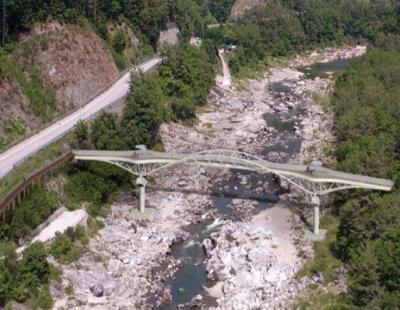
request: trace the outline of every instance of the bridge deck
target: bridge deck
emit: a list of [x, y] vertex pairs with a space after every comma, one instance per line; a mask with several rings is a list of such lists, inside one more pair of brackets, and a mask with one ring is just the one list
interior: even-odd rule
[[296, 177], [313, 182], [325, 182], [346, 184], [363, 188], [375, 189], [389, 191], [393, 186], [393, 182], [390, 180], [342, 172], [330, 169], [317, 165], [287, 164], [275, 163], [247, 154], [234, 151], [220, 150], [213, 150], [190, 154], [166, 153], [146, 150], [144, 151], [108, 151], [86, 150], [77, 150], [73, 152], [76, 159], [83, 160], [93, 160], [111, 162], [125, 162], [133, 164], [152, 164], [169, 165], [177, 163], [196, 163], [211, 166], [219, 166], [229, 168], [243, 169], [262, 173], [269, 172], [287, 176]]

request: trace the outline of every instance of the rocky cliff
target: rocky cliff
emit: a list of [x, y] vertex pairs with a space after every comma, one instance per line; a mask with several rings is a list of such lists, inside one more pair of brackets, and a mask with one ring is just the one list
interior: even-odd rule
[[266, 3], [266, 0], [237, 0], [233, 6], [231, 10], [231, 17], [236, 18], [241, 16], [247, 10], [252, 8], [253, 7], [262, 5]]
[[[118, 76], [118, 70], [107, 43], [94, 32], [89, 25], [75, 25], [49, 21], [49, 22], [35, 25], [30, 32], [21, 34], [16, 45], [15, 50], [12, 54], [3, 55], [0, 64], [0, 149], [7, 148], [11, 142], [23, 137], [37, 130], [51, 119], [77, 109], [111, 85]], [[131, 29], [125, 25], [109, 25], [109, 38], [113, 38], [116, 31], [122, 27], [127, 41], [122, 52], [127, 59], [132, 60], [140, 48], [140, 43]], [[54, 93], [56, 110], [56, 114], [36, 113], [32, 99], [37, 92], [48, 93]], [[37, 95], [39, 104], [42, 104], [41, 97]], [[54, 98], [49, 100], [54, 102]], [[48, 97], [53, 98], [52, 94]]]
[[95, 95], [109, 86], [118, 75], [118, 71], [111, 55], [100, 38], [89, 28], [74, 25], [62, 24], [58, 22], [52, 22], [36, 26], [29, 34], [21, 36], [19, 41], [16, 58], [26, 72], [37, 70], [41, 72], [44, 84], [54, 90], [56, 95], [56, 100], [62, 110], [67, 111], [74, 109], [85, 103]]
[[[2, 77], [0, 77], [0, 143], [2, 140], [4, 144], [10, 135], [10, 138], [16, 138], [15, 135], [27, 133], [40, 126], [41, 122], [40, 118], [34, 115], [29, 103], [29, 100], [23, 92], [21, 87], [12, 76], [6, 74]], [[16, 126], [18, 127], [18, 123], [23, 128], [13, 128]]]

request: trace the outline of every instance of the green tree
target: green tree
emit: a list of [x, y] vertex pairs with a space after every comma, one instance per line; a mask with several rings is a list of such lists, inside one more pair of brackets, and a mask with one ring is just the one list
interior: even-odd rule
[[112, 45], [113, 49], [119, 53], [122, 53], [126, 47], [127, 43], [127, 39], [123, 29], [120, 28], [114, 36], [112, 40]]
[[94, 120], [91, 130], [91, 142], [95, 145], [96, 149], [103, 150], [120, 150], [124, 148], [124, 144], [122, 139], [120, 135], [121, 131], [118, 120], [114, 114], [108, 112], [104, 112]]
[[49, 217], [58, 207], [58, 202], [54, 193], [48, 190], [43, 186], [38, 186], [35, 190], [28, 194], [28, 195], [14, 211], [11, 216], [10, 225], [13, 228], [9, 230], [10, 235], [7, 237], [16, 241], [29, 235], [31, 231]]
[[35, 242], [27, 248], [25, 250], [21, 261], [19, 267], [17, 275], [17, 280], [20, 286], [24, 286], [26, 289], [36, 291], [38, 287], [42, 284], [47, 284], [50, 272], [50, 268], [49, 264], [46, 259], [47, 255], [44, 245], [40, 242]]
[[353, 254], [349, 274], [350, 279], [349, 288], [352, 301], [356, 306], [364, 307], [368, 304], [372, 306], [378, 306], [380, 298], [383, 296], [383, 291], [380, 286], [379, 279], [380, 276], [378, 268], [378, 260], [375, 254], [374, 243], [367, 243], [366, 246], [362, 246]]
[[173, 100], [172, 104], [172, 108], [173, 112], [178, 119], [183, 120], [192, 119], [196, 117], [196, 106], [194, 101], [190, 96], [189, 98], [185, 98], [179, 99], [177, 98]]
[[400, 224], [398, 226], [389, 230], [377, 243], [376, 252], [379, 262], [379, 266], [381, 281], [384, 286], [390, 291], [396, 291], [400, 293], [400, 267], [399, 263], [400, 259]]
[[71, 238], [65, 233], [63, 234], [58, 234], [55, 239], [51, 245], [50, 250], [50, 254], [59, 261], [64, 264], [68, 264], [79, 259], [81, 252], [78, 246], [76, 246]]
[[130, 149], [134, 149], [135, 145], [140, 144], [144, 144], [150, 147], [154, 146], [159, 140], [158, 133], [158, 129], [165, 117], [164, 96], [160, 84], [159, 78], [154, 74], [152, 75], [146, 76], [141, 85], [140, 85], [128, 96], [122, 122], [123, 134], [126, 143]]
[[87, 126], [84, 121], [80, 120], [75, 127], [74, 131], [76, 138], [78, 141], [80, 145], [84, 142], [88, 140], [88, 130]]
[[15, 279], [15, 274], [18, 269], [17, 260], [17, 256], [15, 251], [15, 247], [12, 243], [6, 242], [2, 242], [0, 245], [0, 254], [1, 258], [0, 263], [0, 304], [4, 306], [5, 302], [11, 299], [13, 295], [13, 289], [16, 284]]
[[135, 91], [136, 88], [140, 87], [143, 82], [144, 78], [144, 75], [142, 71], [140, 70], [134, 70], [131, 72], [130, 79], [129, 90], [131, 93]]

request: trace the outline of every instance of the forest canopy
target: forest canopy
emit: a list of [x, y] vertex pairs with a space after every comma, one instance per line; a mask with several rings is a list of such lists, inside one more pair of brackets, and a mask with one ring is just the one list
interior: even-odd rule
[[333, 101], [336, 112], [336, 133], [338, 141], [337, 165], [339, 170], [387, 178], [395, 180], [395, 188], [389, 193], [373, 193], [362, 191], [350, 192], [339, 195], [335, 204], [338, 208], [340, 221], [334, 253], [349, 266], [349, 304], [368, 309], [400, 309], [400, 220], [399, 216], [400, 210], [400, 103], [398, 99], [400, 95], [400, 53], [395, 51], [386, 51], [378, 49], [372, 49], [364, 56], [353, 63], [337, 81]]
[[84, 18], [91, 22], [95, 30], [105, 39], [107, 35], [107, 22], [123, 19], [129, 23], [137, 34], [141, 35], [145, 41], [155, 47], [160, 30], [165, 29], [168, 23], [177, 22], [183, 36], [187, 38], [192, 32], [203, 33], [207, 21], [223, 21], [228, 18], [233, 0], [174, 0], [170, 1], [164, 0], [112, 0], [108, 1], [90, 0], [5, 0], [5, 11], [0, 5], [0, 17], [4, 14], [6, 23], [4, 28], [0, 23], [0, 38], [5, 34], [6, 41], [14, 41], [20, 32], [30, 30], [35, 23], [44, 21], [50, 18], [75, 23]]
[[265, 6], [254, 8], [246, 12], [237, 22], [233, 23], [223, 35], [223, 40], [237, 45], [238, 49], [231, 57], [229, 63], [231, 69], [234, 74], [238, 74], [246, 68], [255, 68], [261, 63], [266, 62], [268, 56], [287, 56], [293, 53], [314, 48], [340, 44], [348, 42], [367, 42], [380, 45], [398, 45], [400, 30], [400, 3], [396, 1], [363, 1], [341, 0], [337, 1], [309, 0], [287, 0], [283, 1], [268, 1]]

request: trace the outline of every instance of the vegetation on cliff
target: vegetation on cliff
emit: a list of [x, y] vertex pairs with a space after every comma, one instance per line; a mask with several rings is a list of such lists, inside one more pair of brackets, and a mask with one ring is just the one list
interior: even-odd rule
[[340, 221], [335, 248], [335, 254], [349, 265], [349, 303], [364, 308], [398, 309], [400, 305], [400, 223], [398, 215], [400, 211], [400, 105], [398, 100], [400, 93], [399, 83], [400, 61], [400, 53], [375, 49], [360, 59], [355, 61], [337, 81], [333, 102], [336, 112], [336, 122], [338, 145], [338, 169], [350, 172], [389, 178], [395, 181], [395, 187], [391, 193], [374, 193], [363, 191], [350, 192], [338, 196], [337, 202]]
[[[315, 257], [298, 276], [301, 277], [305, 272], [311, 274], [323, 272], [325, 288], [315, 287], [311, 288], [310, 295], [303, 299], [298, 305], [305, 309], [313, 308], [336, 309], [400, 309], [400, 269], [398, 263], [400, 259], [400, 221], [398, 216], [400, 209], [400, 107], [398, 99], [400, 93], [398, 73], [400, 69], [400, 52], [391, 49], [387, 50], [375, 48], [371, 48], [366, 55], [354, 61], [337, 80], [331, 104], [335, 111], [335, 124], [338, 147], [336, 168], [342, 171], [392, 179], [395, 183], [393, 190], [389, 192], [358, 190], [339, 192], [334, 197], [333, 206], [329, 212], [322, 220], [322, 227], [328, 229], [328, 239], [314, 245]], [[337, 295], [332, 283], [336, 276], [337, 268], [344, 264], [347, 270], [347, 294]]]
[[13, 76], [21, 87], [30, 100], [32, 109], [34, 113], [46, 120], [52, 117], [56, 109], [54, 91], [49, 88], [44, 86], [40, 76], [37, 72], [28, 78], [25, 75], [22, 69], [16, 61], [0, 50], [0, 80], [6, 76]]
[[398, 36], [392, 35], [400, 32], [400, 5], [396, 2], [362, 1], [349, 1], [345, 0], [337, 1], [307, 0], [296, 1], [287, 0], [283, 1], [268, 1], [266, 5], [249, 10], [235, 23], [229, 27], [222, 38], [226, 42], [231, 42], [239, 47], [232, 55], [229, 62], [232, 72], [236, 75], [250, 71], [258, 66], [265, 66], [269, 56], [286, 56], [290, 54], [312, 48], [330, 45], [340, 44], [347, 41], [362, 40], [377, 43], [388, 36], [392, 36], [392, 41], [399, 41]]
[[7, 41], [14, 40], [19, 33], [31, 29], [34, 24], [51, 18], [72, 23], [77, 23], [85, 19], [89, 20], [97, 31], [106, 40], [108, 35], [107, 22], [112, 21], [125, 20], [145, 41], [155, 47], [157, 43], [160, 30], [165, 28], [169, 22], [177, 22], [183, 37], [188, 38], [192, 32], [203, 33], [206, 20], [215, 19], [222, 22], [229, 16], [230, 9], [233, 4], [232, 0], [203, 1], [199, 0], [175, 0], [171, 1], [161, 0], [118, 0], [106, 1], [86, 0], [82, 1], [74, 0], [55, 0], [50, 2], [45, 0], [6, 0], [6, 26], [4, 30], [0, 25], [0, 38], [5, 33]]
[[34, 308], [50, 309], [52, 305], [52, 299], [47, 284], [51, 274], [51, 269], [49, 264], [46, 259], [47, 253], [42, 243], [36, 242], [27, 248], [24, 252], [21, 260], [17, 260], [17, 256], [13, 245], [9, 243], [0, 243], [0, 254], [4, 259], [0, 259], [0, 302], [3, 307], [9, 301], [14, 300], [22, 303], [26, 303]]

